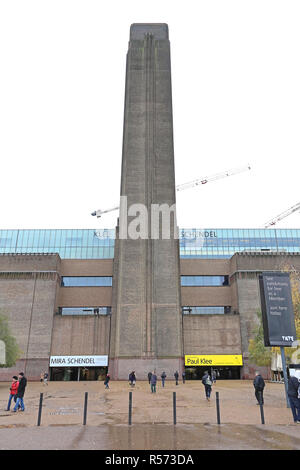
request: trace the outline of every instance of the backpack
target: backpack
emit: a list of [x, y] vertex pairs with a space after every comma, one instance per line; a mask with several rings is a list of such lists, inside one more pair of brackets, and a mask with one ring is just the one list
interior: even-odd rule
[[212, 380], [211, 382], [210, 377], [207, 377], [206, 381], [205, 382], [206, 385], [212, 385]]

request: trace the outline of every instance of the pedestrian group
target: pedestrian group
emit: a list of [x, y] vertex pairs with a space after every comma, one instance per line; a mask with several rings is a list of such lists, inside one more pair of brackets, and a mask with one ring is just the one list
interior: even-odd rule
[[15, 405], [13, 409], [11, 411], [14, 412], [20, 411], [24, 412], [25, 410], [24, 399], [25, 389], [27, 384], [27, 380], [23, 372], [20, 372], [18, 377], [13, 375], [12, 379], [13, 379], [10, 389], [10, 391], [8, 403], [6, 410], [6, 411], [10, 411], [11, 402], [14, 401]]

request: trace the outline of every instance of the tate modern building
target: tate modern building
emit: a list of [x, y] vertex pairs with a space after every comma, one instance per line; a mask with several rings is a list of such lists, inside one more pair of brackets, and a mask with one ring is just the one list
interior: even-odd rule
[[[170, 379], [176, 370], [180, 373], [185, 369], [187, 378], [198, 379], [209, 366], [218, 371], [219, 378], [228, 379], [252, 378], [256, 369], [249, 359], [249, 340], [257, 323], [257, 312], [260, 308], [259, 275], [265, 271], [281, 271], [288, 265], [300, 270], [300, 229], [230, 229], [177, 227], [173, 137], [171, 76], [169, 32], [167, 24], [133, 24], [130, 29], [126, 71], [120, 202], [118, 222], [114, 229], [92, 230], [0, 230], [0, 315], [7, 317], [11, 332], [16, 339], [21, 352], [17, 364], [11, 368], [0, 368], [0, 380], [5, 381], [22, 369], [30, 380], [39, 380], [41, 372], [49, 371], [51, 380], [99, 380], [108, 371], [114, 380], [126, 380], [133, 369], [139, 380], [146, 380], [149, 371], [165, 372]], [[269, 370], [262, 369], [263, 375], [268, 376]]]

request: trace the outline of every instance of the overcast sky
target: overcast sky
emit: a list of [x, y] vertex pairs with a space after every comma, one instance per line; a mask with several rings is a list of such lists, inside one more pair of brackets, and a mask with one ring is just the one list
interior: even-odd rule
[[[300, 201], [299, 181], [300, 177], [300, 64], [299, 59], [300, 37], [300, 1], [242, 1], [161, 0], [71, 1], [0, 1], [0, 228], [114, 228], [117, 218], [116, 212], [97, 219], [89, 214], [96, 209], [106, 209], [119, 204], [126, 52], [128, 47], [130, 25], [135, 22], [166, 22], [169, 26], [171, 48], [176, 185], [250, 163], [252, 170], [243, 173], [177, 194], [178, 225], [187, 228], [260, 228], [270, 219]], [[299, 211], [278, 223], [277, 227], [300, 228], [300, 215]]]

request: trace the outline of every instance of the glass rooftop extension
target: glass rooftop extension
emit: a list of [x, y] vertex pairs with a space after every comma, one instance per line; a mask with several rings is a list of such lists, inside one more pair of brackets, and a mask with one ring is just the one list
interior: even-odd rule
[[[229, 258], [237, 252], [300, 252], [300, 229], [179, 229], [180, 258]], [[58, 253], [62, 259], [112, 259], [114, 255], [114, 249], [115, 229], [94, 230], [90, 229], [70, 229], [42, 230], [35, 229], [33, 230], [0, 230], [0, 253]]]

